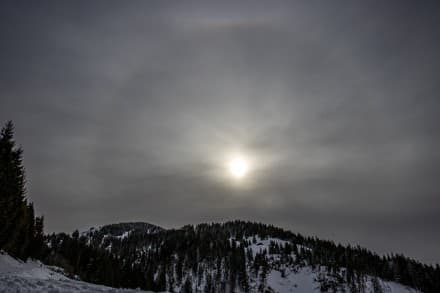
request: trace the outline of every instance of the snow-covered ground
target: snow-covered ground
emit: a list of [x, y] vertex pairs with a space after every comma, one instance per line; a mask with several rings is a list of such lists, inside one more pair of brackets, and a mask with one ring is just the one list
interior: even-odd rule
[[257, 253], [260, 253], [265, 250], [268, 252], [269, 251], [270, 243], [272, 242], [277, 244], [281, 246], [285, 246], [284, 245], [289, 242], [284, 240], [273, 238], [262, 239], [258, 236], [256, 236], [255, 239], [255, 243], [253, 243], [253, 238], [249, 236], [246, 240], [250, 242], [251, 242], [251, 244], [250, 248], [252, 249], [253, 255], [255, 257]]
[[[274, 270], [272, 270], [268, 276], [267, 283], [268, 287], [272, 288], [275, 292], [284, 293], [290, 292], [301, 293], [320, 292], [319, 283], [316, 281], [318, 277], [318, 273], [309, 267], [304, 267], [296, 271], [287, 271], [285, 277], [282, 277], [281, 272]], [[413, 289], [394, 282], [388, 282], [380, 280], [379, 281], [383, 293], [415, 293], [419, 291]], [[365, 291], [362, 293], [374, 293], [372, 278], [367, 278], [365, 285]], [[349, 288], [347, 287], [345, 292], [350, 292]]]
[[[57, 268], [47, 266], [37, 261], [33, 261], [23, 262], [15, 259], [6, 254], [0, 252], [0, 293], [18, 292], [22, 293], [33, 292], [58, 293], [71, 292], [107, 292], [118, 293], [141, 292], [137, 290], [119, 289], [97, 285], [70, 279], [60, 273], [55, 271]], [[59, 267], [57, 271], [62, 271]]]

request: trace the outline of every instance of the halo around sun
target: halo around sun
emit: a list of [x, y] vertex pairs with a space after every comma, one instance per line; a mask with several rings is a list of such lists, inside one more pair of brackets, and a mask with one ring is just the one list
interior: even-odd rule
[[230, 173], [234, 178], [239, 179], [240, 179], [246, 176], [249, 170], [249, 164], [247, 160], [244, 157], [240, 156], [235, 156], [230, 159], [230, 160], [228, 164], [228, 169]]

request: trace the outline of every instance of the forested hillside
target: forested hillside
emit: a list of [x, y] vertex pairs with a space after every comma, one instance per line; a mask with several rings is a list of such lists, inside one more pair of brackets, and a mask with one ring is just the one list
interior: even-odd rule
[[[315, 275], [316, 286], [322, 291], [332, 291], [367, 292], [368, 285], [376, 292], [383, 292], [383, 281], [393, 281], [426, 292], [439, 292], [440, 269], [417, 262], [401, 255], [380, 256], [364, 248], [338, 245], [332, 242], [304, 236], [269, 225], [240, 221], [204, 224], [167, 230], [147, 224], [136, 223], [105, 226], [99, 229], [92, 229], [84, 233], [74, 232], [72, 236], [61, 234], [48, 236], [47, 240], [51, 248], [45, 260], [50, 264], [59, 265], [66, 264], [71, 273], [79, 275], [86, 280], [114, 286], [139, 287], [145, 290], [187, 292], [194, 290], [206, 292], [253, 292], [269, 290], [268, 278], [275, 272], [279, 272], [281, 279], [306, 269]], [[148, 232], [141, 228], [146, 225], [149, 227]], [[96, 277], [96, 272], [102, 273]]]

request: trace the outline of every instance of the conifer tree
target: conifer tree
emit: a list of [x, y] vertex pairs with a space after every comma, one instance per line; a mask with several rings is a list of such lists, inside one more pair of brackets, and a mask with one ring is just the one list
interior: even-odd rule
[[20, 256], [21, 248], [19, 245], [23, 234], [20, 228], [23, 227], [23, 220], [26, 207], [25, 196], [25, 185], [24, 168], [22, 164], [22, 148], [17, 148], [13, 139], [14, 129], [12, 122], [10, 120], [1, 131], [0, 140], [0, 221], [3, 225], [0, 225], [0, 248], [15, 256]]
[[14, 128], [13, 124], [10, 120], [1, 131], [0, 136], [0, 235], [0, 249], [4, 250], [13, 256], [23, 259], [37, 255], [37, 251], [41, 250], [42, 242], [42, 229], [43, 227], [42, 218], [38, 220], [38, 238], [38, 243], [35, 242], [37, 235], [33, 204], [28, 204], [25, 195], [25, 172], [22, 160], [22, 149], [16, 146], [14, 139]]
[[182, 291], [184, 293], [191, 293], [193, 292], [192, 287], [192, 282], [190, 278], [191, 277], [188, 277], [185, 282], [183, 286]]

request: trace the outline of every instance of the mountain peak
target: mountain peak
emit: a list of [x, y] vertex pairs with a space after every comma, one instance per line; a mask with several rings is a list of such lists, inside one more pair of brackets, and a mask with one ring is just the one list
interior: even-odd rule
[[108, 242], [108, 240], [113, 239], [117, 239], [122, 240], [126, 238], [130, 235], [134, 233], [143, 235], [148, 234], [152, 234], [160, 232], [166, 230], [163, 228], [149, 223], [143, 222], [124, 222], [120, 223], [110, 224], [106, 225], [97, 227], [91, 227], [88, 231], [81, 232], [80, 236], [88, 238], [88, 243], [101, 243], [101, 245]]

